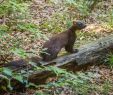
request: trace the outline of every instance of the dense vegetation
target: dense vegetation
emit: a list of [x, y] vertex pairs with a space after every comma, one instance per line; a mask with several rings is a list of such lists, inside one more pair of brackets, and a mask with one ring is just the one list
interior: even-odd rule
[[[108, 35], [113, 33], [112, 31], [113, 29], [113, 2], [110, 0], [55, 0], [20, 0], [3, 0], [0, 4], [0, 72], [5, 73], [4, 77], [9, 79], [8, 86], [9, 92], [12, 92], [12, 88], [10, 84], [11, 77], [12, 78], [14, 78], [23, 83], [26, 82], [26, 88], [28, 88], [28, 92], [25, 93], [27, 93], [32, 92], [30, 88], [31, 85], [35, 87], [36, 89], [32, 91], [37, 95], [55, 95], [59, 95], [63, 93], [66, 95], [66, 94], [73, 95], [77, 94], [78, 95], [89, 95], [93, 94], [106, 95], [110, 94], [111, 95], [113, 90], [113, 80], [109, 73], [109, 78], [104, 79], [103, 71], [104, 72], [111, 73], [110, 70], [113, 72], [112, 68], [113, 66], [113, 55], [111, 54], [109, 55], [110, 57], [106, 59], [110, 66], [111, 67], [100, 66], [101, 70], [97, 70], [100, 68], [96, 67], [91, 67], [94, 69], [91, 69], [85, 72], [72, 73], [65, 70], [54, 67], [48, 67], [40, 68], [29, 62], [29, 64], [32, 64], [36, 70], [44, 69], [48, 69], [53, 72], [58, 76], [53, 78], [48, 79], [48, 80], [47, 84], [43, 85], [37, 85], [29, 83], [28, 82], [27, 78], [29, 74], [29, 72], [23, 71], [21, 71], [21, 73], [15, 73], [10, 69], [1, 67], [5, 64], [13, 60], [21, 58], [26, 59], [30, 57], [31, 56], [39, 56], [39, 52], [41, 52], [41, 48], [43, 43], [53, 34], [53, 35], [63, 31], [71, 25], [73, 20], [76, 19], [80, 19], [86, 21], [88, 25], [89, 24], [88, 28], [83, 31], [88, 31], [86, 32], [81, 32], [77, 33], [78, 37], [76, 44], [77, 47], [81, 45], [85, 44], [97, 39]], [[1, 85], [0, 89], [4, 89], [7, 93], [7, 88]], [[22, 73], [27, 73], [26, 74], [26, 76], [22, 76]]]

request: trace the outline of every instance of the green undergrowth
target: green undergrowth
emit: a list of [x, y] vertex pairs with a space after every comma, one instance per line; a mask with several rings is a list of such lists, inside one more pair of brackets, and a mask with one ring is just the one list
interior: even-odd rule
[[[17, 51], [22, 50], [27, 51], [24, 49], [28, 46], [25, 46], [37, 40], [43, 39], [44, 40], [48, 38], [44, 35], [36, 24], [32, 22], [32, 16], [30, 14], [29, 5], [30, 7], [30, 2], [25, 0], [3, 0], [3, 1], [0, 5], [0, 22], [1, 20], [0, 29], [0, 60], [0, 64], [9, 62], [9, 61], [13, 60], [13, 57], [15, 53], [13, 52], [18, 52], [14, 50], [19, 50]], [[21, 56], [15, 55], [19, 57]]]
[[[52, 70], [55, 74], [56, 72], [56, 74], [58, 78], [57, 80], [49, 83], [46, 84], [48, 85], [44, 85], [45, 90], [44, 91], [42, 95], [47, 95], [45, 94], [49, 95], [54, 94], [52, 93], [59, 95], [62, 93], [63, 93], [63, 88], [67, 88], [67, 92], [69, 90], [70, 95], [76, 94], [77, 95], [86, 95], [97, 92], [97, 93], [101, 94], [106, 95], [112, 91], [113, 90], [113, 86], [112, 81], [107, 80], [103, 83], [102, 84], [98, 84], [98, 82], [92, 83], [93, 79], [97, 78], [97, 77], [96, 73], [88, 72], [85, 73], [79, 72], [75, 74], [70, 72], [68, 72], [65, 70], [54, 67], [49, 67], [49, 70]], [[35, 95], [37, 95], [42, 92], [37, 92], [37, 94]]]
[[[107, 95], [111, 92], [112, 92], [113, 88], [113, 82], [109, 80], [105, 80], [103, 83], [99, 83], [98, 81], [100, 77], [99, 76], [96, 72], [83, 72], [85, 73], [81, 72], [74, 73], [64, 70], [66, 69], [62, 69], [55, 67], [52, 66], [48, 67], [44, 67], [43, 69], [38, 67], [34, 65], [34, 69], [35, 71], [44, 70], [44, 69], [52, 72], [55, 74], [56, 74], [57, 78], [55, 78], [54, 76], [53, 81], [51, 81], [43, 85], [38, 85], [31, 83], [28, 82], [28, 77], [31, 72], [32, 74], [32, 69], [31, 71], [27, 71], [27, 72], [23, 70], [22, 69], [20, 73], [16, 73], [12, 72], [12, 70], [6, 68], [2, 69], [0, 69], [3, 73], [4, 74], [4, 78], [8, 79], [7, 80], [7, 84], [8, 82], [7, 87], [10, 89], [11, 93], [13, 89], [12, 84], [14, 84], [9, 81], [13, 78], [20, 82], [20, 83], [25, 84], [26, 88], [35, 87], [37, 89], [41, 88], [40, 87], [43, 89], [37, 90], [36, 89], [35, 95], [50, 95], [54, 94], [59, 95], [62, 93], [65, 93], [65, 89], [67, 89], [67, 92], [71, 94], [70, 95], [74, 94], [79, 95], [79, 94], [82, 95], [86, 95], [91, 94], [97, 92], [98, 94]], [[0, 89], [4, 89], [4, 90], [8, 88], [3, 87], [6, 85], [1, 85]]]

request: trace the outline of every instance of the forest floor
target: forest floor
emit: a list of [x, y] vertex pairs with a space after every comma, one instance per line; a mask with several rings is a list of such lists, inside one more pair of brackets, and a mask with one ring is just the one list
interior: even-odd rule
[[[69, 23], [73, 21], [75, 19], [80, 19], [82, 18], [75, 16], [78, 15], [75, 10], [74, 12], [73, 9], [69, 9], [69, 7], [68, 6], [64, 6], [64, 3], [60, 2], [58, 4], [52, 3], [48, 1], [48, 2], [45, 2], [45, 0], [34, 0], [31, 4], [30, 9], [32, 17], [33, 17], [32, 20], [33, 23], [37, 24], [37, 25], [42, 33], [44, 34], [49, 38], [54, 35], [64, 31], [67, 29], [67, 23]], [[106, 36], [112, 34], [113, 32], [113, 28], [107, 23], [104, 22], [104, 17], [100, 17], [100, 18], [97, 16], [103, 12], [103, 8], [98, 9], [98, 6], [100, 6], [99, 4], [91, 14], [87, 17], [83, 19], [86, 22], [87, 26], [83, 31], [78, 31], [76, 32], [78, 36], [75, 45], [75, 47], [79, 47], [80, 46], [91, 42]], [[39, 39], [31, 43], [28, 42], [28, 45], [25, 45], [24, 49], [29, 50], [31, 48], [33, 48], [36, 52], [37, 50], [37, 55], [40, 50], [39, 46], [40, 48], [45, 41], [46, 40], [40, 39], [40, 42]], [[27, 34], [23, 34], [24, 35], [26, 40], [28, 36], [25, 35]], [[110, 5], [108, 1], [105, 2], [105, 3], [107, 2], [107, 8], [109, 4]], [[18, 34], [18, 36], [22, 36], [23, 35]], [[104, 3], [102, 3], [103, 5], [104, 7]]]
[[[113, 33], [113, 28], [110, 28], [103, 23], [97, 19], [98, 11], [98, 9], [94, 9], [96, 10], [86, 19], [87, 26], [86, 29], [82, 30], [86, 32], [84, 32], [76, 33], [78, 34], [78, 38], [76, 42], [75, 47], [86, 44], [90, 42], [98, 39], [104, 37]], [[59, 28], [59, 25], [64, 28], [62, 30], [66, 29], [65, 28], [63, 24], [62, 26], [61, 23], [63, 21], [58, 21], [58, 22], [55, 20], [63, 20], [59, 17], [62, 17], [58, 15], [59, 16], [55, 18], [53, 15], [55, 15], [57, 13], [61, 15], [66, 14], [66, 16], [69, 16], [65, 13], [68, 13], [64, 10], [66, 10], [66, 6], [62, 6], [62, 4], [56, 5], [48, 3], [45, 3], [44, 0], [35, 0], [33, 5], [32, 6], [32, 10], [34, 10], [33, 14], [35, 19], [34, 22], [39, 24], [39, 26], [41, 26], [40, 23], [47, 22], [51, 22], [51, 18], [55, 24], [60, 24], [55, 26]], [[99, 66], [92, 66], [86, 71], [83, 73], [90, 72], [95, 72], [97, 74], [97, 78], [96, 76], [92, 81], [92, 84], [96, 84], [98, 89], [97, 91], [93, 91], [88, 95], [113, 95], [113, 85], [110, 85], [111, 84], [113, 83], [113, 69], [109, 69], [111, 68], [109, 66], [101, 65]], [[58, 88], [53, 90], [56, 90], [54, 91], [49, 91], [52, 92], [50, 95], [74, 95], [76, 94], [72, 94], [71, 90], [66, 90], [69, 88], [61, 87], [63, 88], [63, 92], [62, 90], [61, 94], [55, 94]], [[44, 32], [47, 32], [51, 37], [51, 34], [54, 35], [54, 33], [55, 29], [53, 29], [49, 30], [49, 27], [44, 27], [48, 29], [46, 29], [41, 30]], [[60, 32], [62, 32], [57, 30], [56, 31], [55, 33]], [[50, 25], [54, 27], [52, 28], [55, 28], [54, 25]], [[107, 4], [110, 2], [106, 2]], [[76, 12], [72, 14], [76, 14]], [[104, 91], [105, 89], [105, 93], [103, 93]], [[72, 18], [74, 18], [73, 16]], [[35, 10], [36, 9], [38, 10]], [[36, 13], [38, 14], [35, 14]], [[94, 14], [96, 15], [93, 15]], [[108, 85], [109, 84], [109, 87]], [[108, 92], [110, 93], [107, 93]]]
[[[67, 7], [62, 5], [62, 3], [57, 4], [45, 2], [45, 0], [34, 0], [31, 5], [30, 7], [31, 13], [33, 17], [32, 22], [38, 25], [40, 29], [48, 38], [55, 34], [59, 33], [66, 29], [66, 24], [65, 20], [68, 19], [68, 17], [70, 17], [72, 18], [68, 20], [72, 20], [76, 17], [75, 16], [71, 16], [76, 14], [76, 12], [68, 9]], [[101, 19], [100, 22], [97, 18], [97, 14], [98, 16], [99, 12], [98, 8], [95, 8], [95, 9], [87, 19], [85, 19], [87, 26], [83, 31], [79, 32], [77, 30], [77, 33], [78, 37], [76, 42], [75, 47], [79, 47], [80, 46], [96, 40], [100, 38], [104, 37], [108, 35], [113, 34], [113, 26], [112, 28], [108, 26], [104, 23], [101, 23]], [[91, 81], [92, 84], [96, 84], [97, 89], [89, 93], [88, 95], [113, 95], [113, 69], [108, 66], [109, 65], [102, 65], [104, 64], [97, 66], [91, 66], [85, 71], [79, 71], [84, 73], [89, 72], [95, 73], [97, 76], [92, 80]], [[47, 95], [78, 95], [78, 94], [72, 93], [72, 89], [71, 91], [68, 87], [62, 87], [62, 89], [61, 88], [47, 89], [45, 90], [49, 90], [50, 94]], [[37, 51], [37, 55], [40, 50], [38, 47], [41, 47], [45, 40], [41, 39], [43, 40], [35, 40], [35, 41], [31, 43], [26, 43], [28, 44], [23, 47], [26, 50], [30, 50], [30, 48], [34, 49], [34, 51]], [[25, 95], [34, 95], [32, 94], [36, 92], [36, 90], [30, 89], [29, 88]], [[41, 88], [43, 89], [37, 89], [37, 92], [41, 92], [45, 91], [44, 87]], [[19, 35], [21, 34], [19, 34], [17, 35], [23, 37], [24, 35], [26, 40], [27, 38], [26, 34]], [[56, 94], [57, 90], [62, 90], [61, 93], [60, 94]], [[53, 83], [56, 79], [53, 78]], [[44, 95], [42, 94], [36, 94], [39, 95]], [[109, 2], [106, 3], [109, 5]], [[72, 12], [74, 13], [70, 13], [70, 11]], [[83, 95], [84, 94], [80, 94], [79, 95]], [[80, 18], [75, 18], [78, 19]], [[46, 95], [48, 94], [44, 94]], [[68, 14], [69, 13], [71, 14]], [[67, 15], [67, 18], [66, 17]], [[106, 93], [103, 93], [104, 92]]]

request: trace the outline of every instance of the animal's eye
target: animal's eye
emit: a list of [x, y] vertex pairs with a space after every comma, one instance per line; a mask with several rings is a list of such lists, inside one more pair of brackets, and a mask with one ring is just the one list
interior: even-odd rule
[[80, 22], [78, 22], [78, 26], [82, 26], [82, 23]]

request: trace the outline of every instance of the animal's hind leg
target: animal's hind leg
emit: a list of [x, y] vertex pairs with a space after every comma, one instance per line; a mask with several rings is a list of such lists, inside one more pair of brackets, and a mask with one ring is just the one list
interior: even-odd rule
[[43, 57], [43, 61], [47, 61], [45, 62], [51, 61], [56, 58], [57, 58], [57, 55], [46, 55]]

